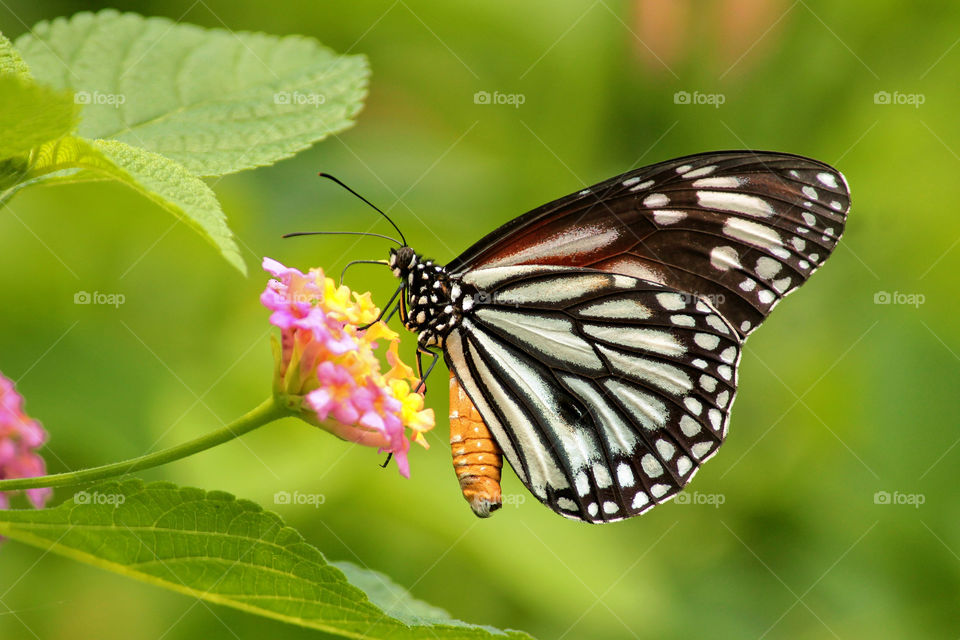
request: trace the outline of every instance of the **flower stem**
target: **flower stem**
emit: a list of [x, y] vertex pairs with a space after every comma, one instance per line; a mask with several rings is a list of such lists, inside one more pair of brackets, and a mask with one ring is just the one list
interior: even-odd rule
[[49, 487], [68, 486], [108, 478], [154, 467], [177, 460], [227, 442], [284, 416], [289, 415], [289, 410], [279, 405], [272, 397], [228, 425], [191, 441], [164, 450], [119, 462], [77, 471], [35, 477], [0, 480], [0, 491]]

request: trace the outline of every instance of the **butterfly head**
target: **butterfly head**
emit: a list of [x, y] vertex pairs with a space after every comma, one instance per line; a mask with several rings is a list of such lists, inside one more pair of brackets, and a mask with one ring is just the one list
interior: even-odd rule
[[421, 346], [442, 346], [444, 337], [459, 323], [464, 311], [461, 285], [451, 278], [443, 266], [435, 264], [432, 260], [425, 259], [407, 245], [396, 249], [391, 249], [388, 263], [393, 273], [401, 282], [404, 289], [400, 310], [401, 320], [408, 329], [419, 334], [418, 340]]

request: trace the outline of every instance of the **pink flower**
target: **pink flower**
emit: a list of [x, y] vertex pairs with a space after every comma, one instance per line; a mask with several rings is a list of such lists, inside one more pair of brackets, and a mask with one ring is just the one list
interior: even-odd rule
[[[312, 269], [306, 274], [264, 257], [263, 268], [273, 276], [261, 297], [262, 304], [272, 311], [269, 322], [281, 329], [281, 343], [275, 345], [276, 364], [274, 386], [275, 394], [304, 419], [344, 439], [393, 454], [401, 474], [409, 478], [408, 451], [412, 440], [426, 447], [424, 433], [434, 426], [433, 410], [423, 408], [423, 395], [412, 391], [418, 381], [411, 368], [401, 362], [398, 355], [399, 336], [378, 318], [379, 310], [373, 303], [369, 293], [357, 294], [345, 286], [338, 286], [319, 269]], [[380, 371], [378, 339], [388, 342], [386, 358], [392, 368], [385, 374]]]
[[[41, 447], [47, 439], [47, 434], [37, 421], [29, 418], [23, 411], [23, 399], [15, 390], [13, 382], [0, 374], [0, 479], [24, 478], [45, 475], [45, 463], [35, 450]], [[26, 489], [27, 497], [36, 508], [42, 508], [53, 493], [50, 488]], [[0, 508], [9, 508], [9, 495], [15, 492], [0, 492]]]

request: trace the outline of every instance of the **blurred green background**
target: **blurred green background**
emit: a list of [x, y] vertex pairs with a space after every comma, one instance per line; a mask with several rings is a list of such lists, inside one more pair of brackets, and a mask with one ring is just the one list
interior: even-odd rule
[[[6, 0], [0, 4], [0, 30], [14, 38], [39, 20], [110, 6], [223, 29], [307, 34], [341, 52], [368, 54], [373, 71], [369, 101], [355, 128], [275, 166], [212, 180], [252, 272], [245, 281], [193, 232], [126, 188], [109, 184], [27, 189], [0, 212], [0, 370], [15, 380], [52, 437], [46, 456], [53, 472], [121, 459], [197, 436], [255, 406], [268, 393], [271, 367], [259, 261], [265, 254], [299, 267], [322, 266], [334, 274], [350, 259], [384, 257], [388, 245], [375, 239], [280, 239], [281, 233], [306, 229], [390, 231], [385, 221], [315, 173], [329, 170], [391, 213], [415, 248], [446, 262], [488, 230], [541, 203], [637, 166], [703, 150], [749, 147], [806, 154], [840, 167], [852, 187], [853, 205], [847, 235], [829, 264], [775, 313], [747, 345], [729, 441], [687, 491], [723, 505], [670, 503], [634, 520], [600, 527], [566, 521], [535, 502], [510, 472], [504, 482], [505, 494], [528, 497], [486, 521], [477, 520], [459, 495], [446, 444], [446, 384], [433, 386], [430, 402], [441, 417], [429, 451], [414, 450], [410, 481], [378, 468], [381, 457], [290, 420], [143, 476], [236, 493], [277, 511], [332, 559], [352, 560], [390, 575], [416, 595], [467, 621], [525, 630], [541, 638], [939, 638], [960, 636], [960, 502], [957, 497], [960, 326], [956, 293], [960, 260], [959, 4], [876, 2], [469, 2], [237, 3], [218, 0], [113, 3]], [[0, 550], [0, 638], [317, 638], [318, 634], [203, 603], [8, 541]], [[361, 266], [350, 272], [349, 285], [385, 301], [395, 287], [387, 271]], [[125, 294], [120, 308], [72, 304], [80, 290]], [[322, 507], [272, 504], [279, 490], [324, 494]], [[474, 103], [477, 91], [523, 95], [521, 107]], [[874, 503], [877, 491], [924, 496], [922, 506]], [[675, 103], [677, 91], [724, 96], [720, 106]], [[876, 103], [880, 91], [924, 97], [922, 106]], [[920, 294], [923, 304], [875, 304], [877, 293]]]

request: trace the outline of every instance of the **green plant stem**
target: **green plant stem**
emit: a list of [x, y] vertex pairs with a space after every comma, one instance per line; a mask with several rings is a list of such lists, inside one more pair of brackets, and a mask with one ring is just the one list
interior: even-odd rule
[[0, 491], [49, 487], [68, 486], [108, 478], [154, 467], [183, 458], [227, 442], [275, 420], [290, 414], [289, 410], [281, 406], [272, 397], [228, 425], [191, 441], [160, 451], [124, 461], [76, 471], [35, 477], [0, 480]]

